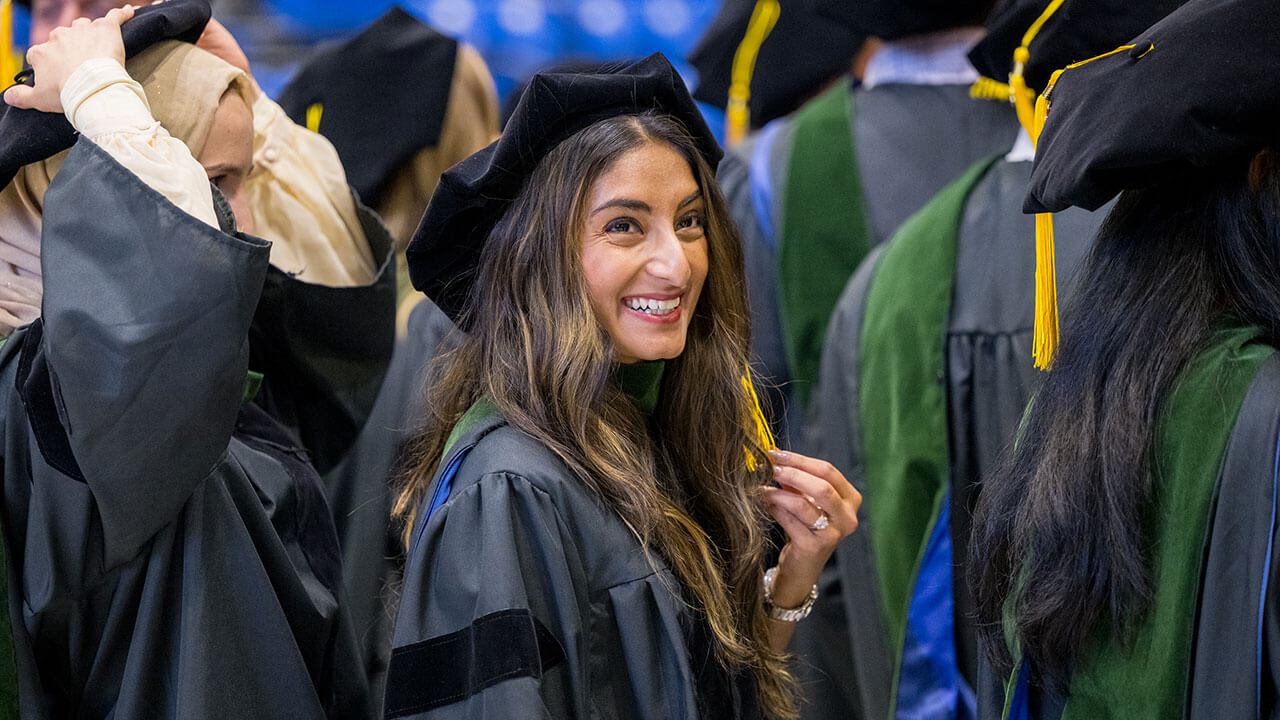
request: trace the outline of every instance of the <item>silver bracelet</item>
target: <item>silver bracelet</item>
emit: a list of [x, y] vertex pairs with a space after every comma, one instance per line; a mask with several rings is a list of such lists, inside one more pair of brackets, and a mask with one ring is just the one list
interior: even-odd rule
[[807, 597], [799, 607], [793, 608], [779, 608], [773, 604], [773, 588], [777, 570], [776, 565], [765, 571], [763, 579], [764, 608], [766, 613], [772, 619], [785, 622], [796, 622], [808, 616], [812, 610], [817, 597], [817, 584], [813, 585]]

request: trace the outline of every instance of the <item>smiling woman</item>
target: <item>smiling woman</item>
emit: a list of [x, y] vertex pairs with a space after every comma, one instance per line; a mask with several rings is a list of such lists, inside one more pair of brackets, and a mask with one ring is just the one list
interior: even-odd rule
[[[808, 611], [817, 574], [837, 541], [855, 528], [859, 495], [831, 465], [791, 453], [771, 453], [757, 434], [752, 391], [744, 381], [749, 333], [740, 244], [713, 176], [721, 153], [678, 76], [661, 55], [611, 73], [535, 76], [501, 140], [446, 172], [408, 253], [413, 280], [467, 331], [455, 351], [436, 366], [430, 391], [433, 425], [415, 441], [413, 463], [397, 509], [406, 519], [409, 554], [386, 692], [387, 717], [479, 717], [492, 707], [511, 717], [760, 718], [793, 716], [798, 695], [783, 655], [794, 622]], [[766, 509], [789, 536], [774, 573], [764, 573]]]
[[688, 328], [707, 274], [707, 243], [704, 231], [702, 194], [690, 171], [689, 163], [674, 147], [651, 141], [622, 155], [596, 182], [590, 196], [591, 211], [583, 233], [582, 260], [585, 280], [596, 317], [613, 342], [617, 361], [623, 363], [674, 358], [683, 351]]

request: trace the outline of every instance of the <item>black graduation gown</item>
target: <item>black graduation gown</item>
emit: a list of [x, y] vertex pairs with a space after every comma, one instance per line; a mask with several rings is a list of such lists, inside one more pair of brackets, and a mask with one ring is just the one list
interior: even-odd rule
[[749, 675], [730, 676], [710, 655], [700, 624], [681, 597], [680, 583], [662, 559], [646, 553], [631, 531], [544, 446], [493, 416], [484, 420], [458, 438], [442, 467], [470, 448], [457, 471], [446, 503], [425, 522], [419, 521], [407, 561], [386, 692], [387, 718], [591, 718], [668, 720], [760, 718]]
[[318, 473], [327, 477], [351, 450], [370, 415], [391, 360], [395, 343], [396, 277], [394, 242], [376, 214], [355, 199], [356, 213], [362, 232], [379, 267], [376, 277], [364, 286], [330, 286], [307, 282], [270, 265], [250, 330], [250, 368], [265, 377], [256, 402], [290, 431], [307, 450]]
[[429, 403], [425, 385], [431, 361], [455, 331], [454, 323], [429, 299], [422, 299], [409, 316], [407, 334], [397, 342], [391, 362], [367, 422], [349, 453], [325, 479], [342, 550], [344, 570], [344, 584], [374, 697], [379, 697], [390, 653], [398, 583], [404, 555], [402, 539], [390, 521], [397, 476], [401, 469], [405, 444], [424, 427]]
[[[1280, 499], [1280, 360], [1271, 350], [1271, 356], [1262, 363], [1241, 398], [1230, 392], [1214, 392], [1203, 400], [1211, 405], [1184, 426], [1201, 435], [1205, 417], [1213, 417], [1240, 401], [1215, 477], [1197, 478], [1213, 485], [1201, 550], [1188, 560], [1197, 571], [1194, 600], [1188, 604], [1189, 616], [1176, 618], [1191, 628], [1189, 665], [1173, 668], [1184, 683], [1183, 695], [1167, 699], [1185, 720], [1216, 720], [1220, 718], [1280, 718], [1280, 543], [1277, 538]], [[982, 662], [978, 709], [979, 720], [1001, 720], [1006, 700], [1003, 678], [995, 678], [988, 663]], [[1070, 698], [1032, 686], [1022, 691], [1028, 693], [1023, 720], [1059, 720]], [[1168, 716], [1163, 710], [1143, 714], [1148, 706], [1126, 707], [1127, 698], [1115, 698], [1107, 717], [1119, 718]], [[1164, 564], [1164, 544], [1154, 544], [1152, 567]], [[1162, 668], [1143, 666], [1152, 676], [1167, 675]], [[1136, 638], [1133, 646], [1144, 647], [1143, 638]], [[1076, 717], [1098, 713], [1075, 711]]]
[[225, 234], [179, 211], [88, 140], [80, 139], [46, 194], [42, 248], [44, 295], [42, 319], [12, 335], [0, 349], [0, 400], [3, 404], [4, 531], [9, 563], [9, 611], [14, 633], [22, 714], [28, 718], [360, 718], [373, 714], [342, 595], [337, 541], [318, 479], [294, 439], [260, 409], [244, 402], [250, 326], [267, 271], [269, 243], [247, 236]]
[[[1014, 113], [998, 102], [972, 100], [965, 85], [933, 86], [893, 83], [868, 89], [850, 88], [856, 100], [850, 133], [857, 160], [855, 171], [860, 178], [867, 212], [868, 246], [873, 248], [891, 237], [895, 230], [938, 191], [978, 159], [1009, 148], [1018, 126]], [[804, 419], [793, 415], [794, 394], [787, 384], [792, 378], [783, 344], [778, 267], [789, 173], [804, 170], [791, 167], [791, 150], [796, 132], [794, 115], [775, 121], [724, 159], [718, 177], [742, 236], [752, 319], [752, 349], [764, 380], [782, 386], [783, 418], [779, 423], [780, 437], [794, 444], [803, 441], [799, 428]]]
[[[947, 462], [955, 667], [971, 688], [977, 689], [977, 649], [969, 618], [972, 610], [962, 570], [977, 485], [1015, 434], [1025, 403], [1038, 384], [1031, 353], [1034, 303], [1034, 219], [1020, 212], [1031, 163], [1000, 160], [987, 169], [970, 189], [954, 239], [938, 238], [937, 242], [956, 242], [953, 288], [943, 342], [944, 367], [939, 376], [946, 396]], [[826, 606], [798, 630], [791, 647], [803, 677], [811, 683], [813, 699], [802, 711], [805, 718], [888, 718], [894, 695], [894, 669], [898, 660], [884, 616], [872, 543], [872, 524], [865, 503], [858, 532], [843, 540], [819, 582]], [[884, 252], [875, 249], [848, 283], [829, 324], [820, 380], [806, 431], [805, 448], [836, 465], [870, 502], [875, 502], [876, 478], [866, 478], [860, 398], [862, 336], [867, 300]], [[1091, 213], [1073, 209], [1055, 216], [1059, 297], [1067, 297], [1070, 281], [1106, 211]], [[918, 283], [927, 286], [942, 280], [917, 273]], [[915, 297], [901, 297], [902, 304], [917, 302]]]

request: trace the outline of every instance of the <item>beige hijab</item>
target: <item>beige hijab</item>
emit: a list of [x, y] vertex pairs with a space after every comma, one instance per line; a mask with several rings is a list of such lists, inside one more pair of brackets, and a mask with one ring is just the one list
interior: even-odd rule
[[[229, 90], [240, 93], [248, 106], [253, 107], [250, 82], [244, 73], [214, 56], [187, 43], [167, 41], [158, 44], [129, 60], [126, 65], [129, 74], [142, 85], [154, 116], [172, 136], [184, 142], [194, 155], [199, 154], [209, 135], [214, 113], [224, 93]], [[11, 183], [0, 191], [0, 338], [39, 317], [42, 292], [40, 261], [40, 240], [44, 194], [66, 155], [65, 151], [53, 157], [21, 168]]]

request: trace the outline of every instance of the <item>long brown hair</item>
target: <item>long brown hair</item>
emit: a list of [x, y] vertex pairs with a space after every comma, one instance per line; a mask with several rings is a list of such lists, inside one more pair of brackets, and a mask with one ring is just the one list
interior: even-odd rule
[[[771, 716], [795, 717], [797, 687], [780, 654], [770, 649], [761, 586], [766, 521], [757, 490], [771, 480], [771, 464], [753, 430], [751, 395], [740, 379], [748, 361], [749, 327], [741, 246], [710, 168], [683, 127], [668, 116], [652, 113], [604, 119], [576, 133], [547, 154], [489, 237], [461, 324], [469, 330], [457, 348], [437, 364], [429, 385], [432, 413], [429, 428], [411, 444], [410, 470], [394, 511], [406, 520], [406, 540], [453, 426], [477, 398], [487, 395], [509, 424], [540, 441], [627, 523], [643, 545], [666, 558], [687, 590], [690, 603], [706, 617], [718, 658], [728, 667], [752, 671], [762, 704]], [[622, 154], [651, 142], [668, 144], [687, 160], [705, 200], [709, 268], [681, 356], [667, 361], [651, 433], [644, 417], [610, 378], [614, 354], [611, 340], [595, 318], [583, 278], [580, 238], [590, 187]], [[746, 469], [744, 446], [755, 459], [756, 472]]]
[[1158, 425], [1180, 374], [1224, 324], [1258, 325], [1267, 344], [1280, 343], [1280, 169], [1270, 149], [1259, 156], [1248, 174], [1243, 160], [1199, 170], [1194, 177], [1178, 176], [1153, 187], [1124, 191], [1101, 229], [1063, 322], [1063, 344], [1025, 420], [1017, 445], [983, 487], [975, 514], [968, 561], [980, 642], [998, 673], [1005, 676], [1014, 666], [1006, 632], [1011, 632], [1036, 681], [1063, 693], [1069, 690], [1072, 671], [1100, 630], [1131, 644], [1153, 601], [1154, 575], [1150, 519], [1159, 481], [1154, 464]]

